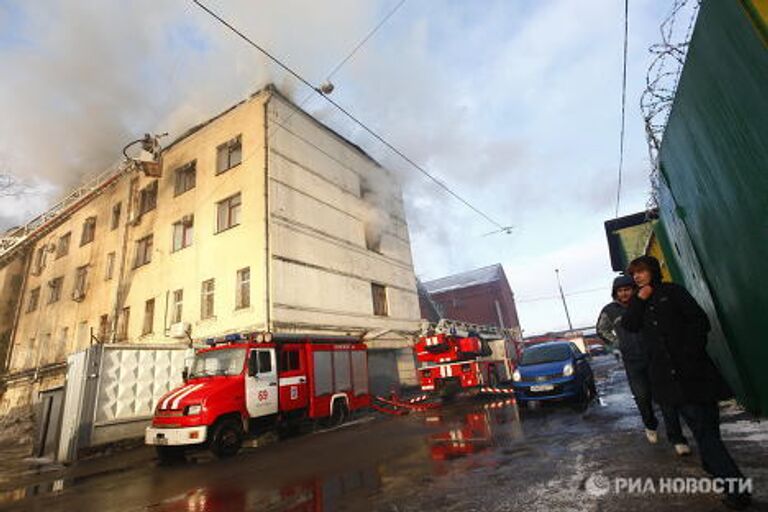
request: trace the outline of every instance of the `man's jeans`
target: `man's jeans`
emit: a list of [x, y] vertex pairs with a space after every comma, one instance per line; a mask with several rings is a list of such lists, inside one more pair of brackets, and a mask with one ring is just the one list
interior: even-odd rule
[[693, 434], [699, 449], [702, 462], [703, 469], [714, 477], [725, 478], [743, 478], [743, 475], [730, 455], [722, 441], [719, 426], [719, 407], [715, 401], [707, 403], [695, 404], [685, 404], [680, 406], [680, 412]]
[[[647, 362], [629, 361], [624, 360], [625, 368], [630, 388], [646, 429], [654, 430], [658, 429], [658, 421], [654, 413], [650, 379], [649, 366]], [[663, 419], [668, 440], [674, 444], [687, 444], [686, 440], [683, 434], [679, 416], [679, 410], [677, 406], [659, 404]]]

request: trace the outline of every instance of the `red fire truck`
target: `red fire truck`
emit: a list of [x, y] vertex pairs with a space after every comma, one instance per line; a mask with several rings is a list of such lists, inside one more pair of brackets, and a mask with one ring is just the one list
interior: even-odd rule
[[245, 434], [262, 432], [266, 428], [300, 425], [305, 420], [323, 420], [330, 424], [340, 423], [353, 411], [370, 405], [366, 346], [356, 337], [314, 337], [253, 333], [245, 335], [229, 335], [223, 338], [206, 340], [207, 347], [197, 351], [193, 363], [185, 374], [184, 384], [164, 395], [157, 404], [152, 424], [145, 432], [145, 443], [155, 446], [162, 461], [183, 457], [185, 450], [191, 447], [207, 447], [218, 457], [232, 456], [239, 451]]
[[518, 344], [510, 331], [500, 329], [495, 326], [484, 326], [443, 319], [436, 324], [430, 324], [422, 326], [422, 334], [413, 348], [419, 363], [418, 374], [422, 390], [448, 396], [455, 394], [463, 389], [483, 387], [495, 388], [499, 383], [510, 380], [518, 353]]

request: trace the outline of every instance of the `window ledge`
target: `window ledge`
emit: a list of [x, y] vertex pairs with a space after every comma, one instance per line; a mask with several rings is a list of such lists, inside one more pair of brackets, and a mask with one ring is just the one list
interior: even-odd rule
[[217, 234], [223, 233], [232, 229], [240, 225], [239, 223], [238, 223], [215, 232], [214, 235], [219, 235]]

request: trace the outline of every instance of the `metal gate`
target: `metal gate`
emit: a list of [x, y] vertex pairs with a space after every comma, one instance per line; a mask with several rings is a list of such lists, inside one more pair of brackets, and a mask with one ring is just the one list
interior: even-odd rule
[[162, 395], [182, 383], [182, 372], [194, 351], [185, 345], [97, 345], [69, 357], [64, 408], [64, 419], [59, 447], [59, 461], [74, 460], [79, 449], [129, 438], [141, 437], [152, 416], [156, 403]]

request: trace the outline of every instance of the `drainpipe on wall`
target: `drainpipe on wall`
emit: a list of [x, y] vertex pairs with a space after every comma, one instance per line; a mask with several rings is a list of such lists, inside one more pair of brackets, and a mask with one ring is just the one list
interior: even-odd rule
[[500, 304], [498, 300], [494, 301], [500, 328], [505, 330], [505, 326], [501, 310]]
[[4, 363], [3, 370], [8, 371], [10, 367], [15, 342], [14, 342], [24, 301], [24, 298], [26, 294], [27, 278], [31, 264], [33, 251], [27, 250], [23, 257], [27, 259], [26, 260], [23, 266], [22, 281], [20, 288], [18, 301], [15, 310], [13, 324], [9, 337], [8, 353], [6, 355], [6, 359]]
[[265, 215], [265, 253], [266, 263], [265, 276], [265, 331], [272, 332], [271, 306], [271, 268], [272, 264], [270, 242], [270, 214], [269, 191], [269, 149], [268, 145], [269, 141], [269, 103], [272, 97], [271, 94], [264, 103], [264, 193]]
[[123, 230], [120, 263], [114, 299], [114, 304], [110, 342], [114, 344], [117, 340], [117, 335], [120, 317], [123, 291], [123, 285], [127, 255], [127, 249], [129, 229], [134, 207], [134, 185], [138, 182], [131, 178], [129, 184], [129, 194], [127, 202], [125, 221]]

